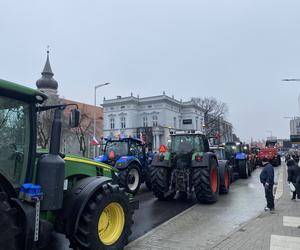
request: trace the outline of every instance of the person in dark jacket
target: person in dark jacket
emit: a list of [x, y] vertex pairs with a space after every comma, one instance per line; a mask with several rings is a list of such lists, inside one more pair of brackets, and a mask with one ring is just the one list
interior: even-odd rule
[[300, 198], [300, 168], [296, 162], [293, 160], [291, 159], [287, 161], [288, 171], [288, 176], [287, 181], [293, 183], [296, 189], [293, 193], [292, 200], [296, 200], [296, 194], [298, 199]]
[[268, 161], [268, 159], [264, 158], [262, 160], [263, 169], [260, 175], [260, 181], [263, 185], [265, 190], [265, 195], [267, 203], [267, 206], [265, 207], [265, 211], [270, 211], [274, 210], [274, 198], [273, 194], [274, 176], [274, 171], [273, 167]]

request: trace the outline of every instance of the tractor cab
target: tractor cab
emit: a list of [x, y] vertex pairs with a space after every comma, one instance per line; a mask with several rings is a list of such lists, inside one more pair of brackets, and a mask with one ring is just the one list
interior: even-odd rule
[[4, 185], [0, 185], [0, 189], [7, 189], [10, 191], [10, 195], [17, 196], [15, 190], [20, 187], [21, 184], [32, 181], [35, 155], [36, 141], [31, 138], [35, 138], [36, 130], [35, 131], [36, 115], [36, 105], [46, 99], [45, 95], [37, 91], [24, 87], [20, 89], [18, 85], [2, 80], [0, 80], [1, 85], [0, 98], [0, 133], [1, 137], [0, 144], [0, 182], [9, 182]]

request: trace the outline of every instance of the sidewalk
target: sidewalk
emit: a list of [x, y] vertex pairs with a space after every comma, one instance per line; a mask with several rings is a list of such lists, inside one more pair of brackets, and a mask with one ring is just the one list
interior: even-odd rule
[[[237, 249], [262, 250], [293, 250], [300, 249], [300, 201], [295, 202], [291, 200], [290, 191], [286, 182], [287, 176], [286, 166], [284, 164], [281, 177], [279, 181], [277, 192], [275, 197], [279, 199], [275, 204], [275, 213], [264, 212], [256, 218], [247, 223], [221, 241], [220, 243], [208, 249], [221, 250], [228, 249], [233, 250]], [[278, 193], [282, 193], [282, 197], [278, 197]]]
[[[216, 241], [210, 244], [203, 245], [203, 240], [197, 236], [197, 230], [201, 227], [201, 223], [197, 225], [194, 223], [194, 216], [195, 209], [191, 208], [186, 210], [182, 213], [163, 224], [156, 230], [143, 236], [139, 239], [129, 244], [125, 249], [129, 250], [138, 249], [167, 249], [171, 250], [176, 249], [207, 249], [222, 250], [226, 249], [235, 250], [244, 249], [267, 250], [300, 249], [300, 201], [294, 202], [290, 200], [290, 193], [286, 181], [287, 176], [285, 164], [279, 171], [278, 184], [276, 192], [275, 213], [263, 212], [255, 218], [242, 225], [233, 231], [229, 232]], [[186, 230], [186, 225], [190, 225], [188, 232]], [[183, 219], [187, 223], [180, 223]], [[177, 240], [174, 240], [174, 235], [177, 236]], [[219, 228], [214, 229], [219, 231]]]

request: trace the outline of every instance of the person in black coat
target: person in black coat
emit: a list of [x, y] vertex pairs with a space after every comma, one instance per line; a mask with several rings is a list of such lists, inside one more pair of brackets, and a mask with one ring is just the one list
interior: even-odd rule
[[300, 198], [300, 168], [296, 162], [293, 160], [291, 159], [287, 161], [288, 171], [288, 176], [287, 181], [293, 183], [296, 189], [293, 193], [292, 200], [296, 200], [296, 194], [298, 199]]
[[265, 207], [265, 211], [270, 211], [274, 210], [275, 207], [274, 204], [273, 188], [274, 184], [274, 171], [273, 167], [268, 161], [268, 159], [264, 158], [262, 160], [263, 169], [260, 175], [260, 181], [263, 185], [264, 187], [266, 200], [267, 202], [267, 206]]

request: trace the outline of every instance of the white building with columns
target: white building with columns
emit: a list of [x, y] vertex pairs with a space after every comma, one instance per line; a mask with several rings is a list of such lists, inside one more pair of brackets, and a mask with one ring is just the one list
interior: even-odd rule
[[114, 99], [104, 100], [102, 104], [103, 108], [104, 126], [103, 131], [104, 137], [116, 136], [117, 134], [121, 134], [125, 136], [139, 137], [142, 134], [146, 142], [154, 151], [158, 150], [160, 144], [166, 144], [169, 137], [169, 133], [170, 129], [174, 130], [186, 130], [190, 129], [199, 130], [203, 130], [203, 113], [200, 107], [196, 105], [193, 101], [184, 102], [168, 96], [164, 92], [163, 95], [139, 98], [132, 95], [128, 97], [123, 97], [119, 96]]

